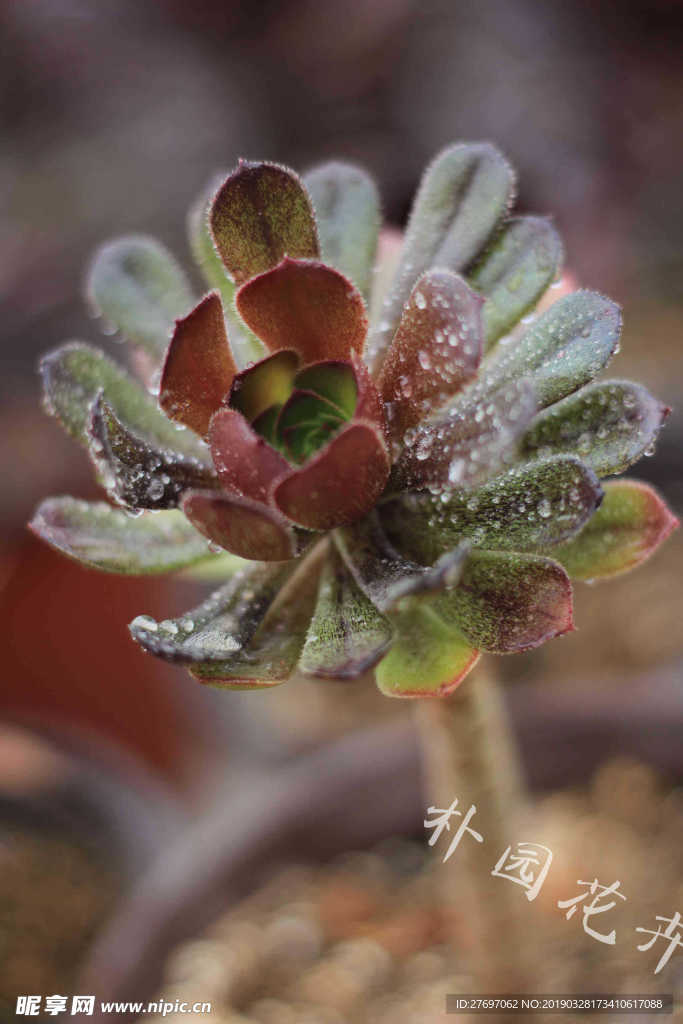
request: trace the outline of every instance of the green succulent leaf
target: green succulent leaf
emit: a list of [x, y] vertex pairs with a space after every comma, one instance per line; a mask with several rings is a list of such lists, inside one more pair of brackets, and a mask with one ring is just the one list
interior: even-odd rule
[[392, 435], [401, 440], [407, 429], [438, 409], [476, 375], [482, 355], [483, 343], [481, 312], [482, 300], [458, 274], [437, 268], [426, 272], [419, 278], [404, 309], [398, 328], [386, 355], [377, 384], [389, 411], [388, 419]]
[[496, 148], [486, 143], [453, 145], [440, 153], [428, 168], [422, 180], [409, 220], [399, 269], [381, 310], [381, 320], [374, 328], [370, 344], [370, 354], [373, 367], [378, 368], [401, 317], [404, 305], [418, 277], [426, 270], [436, 266], [461, 273], [474, 262], [492, 235], [511, 204], [514, 190], [514, 174], [509, 164]]
[[281, 349], [244, 370], [234, 378], [230, 392], [229, 403], [230, 407], [240, 411], [251, 423], [274, 406], [280, 406], [285, 403], [291, 393], [299, 364], [299, 358], [293, 350]]
[[[532, 381], [541, 408], [567, 396], [589, 382], [602, 370], [618, 347], [622, 316], [617, 305], [598, 293], [580, 290], [558, 300], [517, 340], [496, 349], [485, 366], [480, 381], [475, 384], [476, 394], [486, 394], [517, 378], [526, 377]], [[473, 397], [464, 393], [462, 397], [465, 404]]]
[[227, 174], [215, 175], [190, 208], [187, 218], [187, 237], [194, 260], [202, 272], [209, 288], [218, 290], [226, 310], [234, 305], [235, 284], [228, 274], [212, 238], [209, 223], [210, 210], [215, 196], [227, 176]]
[[315, 259], [319, 254], [317, 231], [310, 199], [301, 181], [295, 173], [287, 168], [269, 163], [251, 163], [242, 161], [217, 192], [210, 213], [210, 227], [216, 247], [230, 275], [238, 285], [273, 268], [287, 255], [292, 258]]
[[340, 361], [325, 361], [306, 367], [297, 374], [295, 384], [298, 389], [311, 391], [325, 399], [337, 408], [345, 420], [350, 419], [356, 410], [359, 393], [357, 377], [351, 364]]
[[544, 556], [487, 550], [472, 550], [457, 587], [430, 599], [430, 607], [447, 623], [458, 627], [468, 643], [482, 650], [500, 654], [514, 653], [533, 648], [573, 628], [571, 584], [565, 570], [556, 562]]
[[127, 339], [138, 345], [156, 360], [163, 357], [174, 320], [185, 313], [194, 303], [192, 292], [183, 271], [165, 247], [154, 239], [139, 235], [134, 235], [115, 240], [102, 246], [97, 252], [88, 272], [86, 284], [87, 297], [96, 315], [101, 315]]
[[246, 561], [225, 551], [213, 554], [211, 559], [183, 569], [179, 574], [180, 579], [195, 583], [203, 583], [217, 585], [224, 582], [235, 572], [246, 567]]
[[277, 426], [282, 405], [274, 404], [265, 410], [251, 422], [252, 429], [270, 445], [274, 448], [278, 446]]
[[139, 616], [128, 626], [132, 636], [145, 650], [169, 661], [197, 667], [210, 663], [218, 669], [234, 655], [243, 651], [260, 626], [282, 587], [292, 574], [293, 563], [263, 565], [254, 563], [232, 575], [230, 580], [197, 607], [179, 618], [158, 622], [146, 615]]
[[632, 569], [647, 559], [679, 524], [657, 492], [646, 483], [628, 479], [605, 482], [603, 503], [581, 532], [569, 542], [552, 550], [552, 557], [562, 563], [571, 577], [580, 580], [597, 580], [614, 576]]
[[391, 544], [379, 523], [376, 512], [351, 526], [335, 530], [335, 542], [357, 584], [380, 611], [386, 612], [407, 598], [431, 593], [457, 583], [469, 549], [469, 544], [461, 544], [454, 550], [442, 556], [433, 567], [427, 568], [400, 555]]
[[576, 454], [600, 476], [620, 473], [641, 457], [654, 442], [669, 409], [658, 401], [640, 384], [618, 380], [609, 380], [591, 384], [548, 408], [535, 419], [523, 440], [522, 451], [528, 456], [540, 455], [545, 456], [564, 452]]
[[208, 451], [194, 435], [179, 430], [166, 418], [150, 395], [120, 367], [99, 350], [80, 342], [70, 342], [47, 354], [41, 361], [40, 367], [44, 388], [45, 405], [48, 411], [57, 418], [70, 435], [86, 447], [89, 442], [87, 431], [90, 414], [90, 406], [100, 392], [119, 420], [132, 432], [154, 445], [194, 457], [208, 464]]
[[103, 502], [88, 502], [69, 497], [46, 499], [38, 508], [30, 524], [32, 531], [56, 550], [89, 567], [112, 573], [138, 575], [168, 572], [203, 562], [209, 562], [217, 558], [210, 551], [205, 540], [179, 511], [166, 511], [132, 518], [126, 513]]
[[321, 571], [317, 600], [299, 663], [300, 669], [306, 674], [319, 677], [341, 679], [354, 678], [377, 663], [388, 648], [393, 638], [393, 630], [389, 621], [368, 599], [354, 581], [336, 551], [333, 548]]
[[473, 288], [486, 297], [482, 312], [486, 350], [490, 347], [532, 309], [557, 275], [561, 266], [563, 250], [560, 238], [550, 221], [540, 217], [517, 217], [509, 220], [490, 248], [468, 278]]
[[575, 535], [594, 513], [602, 498], [602, 489], [596, 475], [578, 459], [567, 454], [553, 458], [527, 463], [512, 469], [472, 492], [455, 491], [446, 499], [424, 494], [413, 494], [384, 505], [381, 510], [381, 519], [390, 539], [411, 557], [428, 564], [466, 538], [475, 546], [517, 551], [542, 551]]
[[323, 426], [329, 420], [335, 428], [344, 422], [343, 416], [338, 407], [311, 391], [295, 389], [280, 413], [279, 426], [283, 434], [288, 431], [309, 426], [316, 428]]
[[516, 461], [521, 437], [533, 419], [538, 407], [534, 390], [530, 382], [524, 378], [505, 385], [495, 393], [463, 409], [458, 403], [444, 410], [405, 435], [403, 450], [392, 471], [391, 490], [419, 490], [425, 488], [448, 491], [456, 487], [471, 488], [479, 485]]
[[195, 261], [200, 268], [210, 288], [220, 291], [224, 313], [229, 327], [228, 335], [230, 346], [238, 366], [243, 368], [250, 363], [262, 359], [265, 354], [265, 350], [261, 342], [249, 330], [239, 316], [235, 307], [235, 284], [228, 275], [220, 255], [215, 247], [209, 224], [209, 216], [214, 197], [225, 178], [225, 174], [213, 179], [207, 188], [198, 198], [189, 211], [187, 224], [190, 247]]
[[177, 507], [184, 492], [191, 487], [215, 488], [219, 485], [217, 475], [204, 463], [194, 458], [152, 446], [129, 431], [117, 417], [100, 392], [92, 405], [88, 431], [90, 439], [89, 453], [102, 484], [116, 501], [133, 509], [169, 509]]
[[292, 462], [300, 464], [306, 461], [339, 431], [345, 421], [339, 409], [326, 400], [309, 391], [295, 390], [280, 412], [276, 429], [280, 448]]
[[299, 609], [290, 607], [281, 610], [271, 624], [262, 626], [256, 636], [243, 650], [221, 663], [204, 663], [190, 668], [190, 672], [199, 682], [219, 689], [231, 691], [244, 691], [271, 688], [287, 681], [296, 668], [306, 631], [306, 623]]
[[306, 636], [315, 602], [317, 571], [309, 571], [306, 576], [293, 580], [280, 595], [253, 636], [244, 646], [224, 660], [203, 662], [190, 666], [190, 672], [202, 683], [226, 690], [248, 690], [269, 688], [287, 680], [296, 668]]
[[392, 647], [375, 669], [376, 683], [385, 696], [406, 698], [433, 697], [445, 697], [452, 693], [478, 661], [480, 653], [471, 647], [457, 628], [447, 624], [424, 604], [419, 604], [414, 607], [392, 613], [391, 620], [397, 633]]
[[380, 202], [377, 188], [371, 177], [361, 168], [342, 162], [330, 162], [314, 168], [305, 175], [303, 180], [313, 203], [318, 229], [322, 258], [350, 278], [368, 302], [370, 292], [380, 224]]

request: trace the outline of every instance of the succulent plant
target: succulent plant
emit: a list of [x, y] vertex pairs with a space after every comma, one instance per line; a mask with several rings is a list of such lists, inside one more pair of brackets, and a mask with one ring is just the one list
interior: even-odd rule
[[230, 688], [267, 687], [283, 681], [296, 669], [320, 678], [353, 678], [374, 667], [381, 692], [395, 697], [450, 694], [483, 652], [523, 652], [573, 628], [571, 581], [609, 577], [643, 562], [677, 523], [651, 486], [632, 480], [607, 480], [650, 451], [668, 410], [637, 383], [595, 379], [618, 349], [621, 319], [617, 305], [593, 291], [557, 292], [562, 246], [548, 218], [510, 215], [515, 176], [506, 160], [489, 144], [458, 144], [438, 155], [423, 178], [386, 295], [376, 294], [389, 272], [375, 269], [380, 218], [376, 187], [362, 170], [343, 163], [325, 164], [302, 178], [279, 164], [245, 162], [200, 200], [189, 218], [192, 250], [213, 290], [197, 303], [184, 274], [162, 245], [138, 235], [103, 246], [89, 271], [88, 292], [93, 306], [131, 345], [141, 384], [99, 350], [75, 341], [47, 354], [41, 364], [47, 407], [86, 449], [113, 505], [56, 497], [41, 504], [30, 526], [50, 545], [92, 567], [119, 573], [165, 572], [209, 560], [226, 567], [227, 581], [201, 605], [182, 618], [157, 622], [143, 614], [130, 625], [132, 635], [148, 652], [184, 665], [202, 682]]

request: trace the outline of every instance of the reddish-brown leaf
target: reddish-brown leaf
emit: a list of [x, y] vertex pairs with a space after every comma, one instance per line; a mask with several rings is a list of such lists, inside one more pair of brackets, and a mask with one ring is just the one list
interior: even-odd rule
[[228, 392], [237, 369], [231, 353], [226, 333], [221, 301], [217, 292], [211, 292], [186, 317], [178, 319], [165, 359], [160, 386], [159, 403], [167, 416], [184, 424], [203, 437], [207, 434], [212, 414], [219, 408], [223, 399]]
[[456, 273], [443, 269], [433, 269], [423, 274], [414, 287], [383, 365], [378, 384], [383, 400], [390, 405], [389, 423], [392, 436], [399, 440], [407, 429], [438, 408], [476, 375], [483, 351], [482, 300]]
[[209, 430], [209, 441], [214, 464], [222, 484], [229, 490], [238, 492], [257, 501], [265, 501], [270, 491], [272, 482], [290, 469], [288, 462], [255, 431], [240, 412], [225, 408], [218, 411], [212, 418]]
[[209, 539], [234, 555], [247, 559], [262, 561], [284, 561], [294, 557], [302, 550], [296, 532], [281, 514], [274, 509], [243, 496], [201, 491], [189, 491], [182, 501], [182, 510], [193, 525]]
[[387, 428], [384, 411], [384, 407], [380, 393], [373, 379], [367, 366], [361, 357], [354, 354], [352, 358], [352, 364], [356, 376], [358, 395], [355, 413], [355, 418], [370, 421], [379, 424], [385, 434]]
[[240, 162], [238, 168], [228, 178], [216, 194], [210, 213], [210, 226], [217, 249], [232, 279], [239, 284], [273, 267], [287, 254], [293, 257], [316, 258], [319, 254], [318, 238], [312, 206], [306, 191], [297, 175], [287, 168], [275, 164]]
[[352, 352], [362, 352], [367, 326], [367, 318], [362, 296], [341, 273], [317, 261], [284, 258], [276, 267], [254, 278], [240, 288], [236, 297], [237, 308], [245, 321], [272, 352], [285, 348], [295, 349], [305, 364], [329, 359], [349, 360]]
[[274, 502], [285, 515], [297, 524], [310, 529], [324, 530], [357, 521], [371, 509], [384, 488], [389, 473], [390, 461], [382, 433], [375, 424], [354, 421], [341, 430], [319, 453], [301, 468], [290, 473], [276, 484], [273, 493]]

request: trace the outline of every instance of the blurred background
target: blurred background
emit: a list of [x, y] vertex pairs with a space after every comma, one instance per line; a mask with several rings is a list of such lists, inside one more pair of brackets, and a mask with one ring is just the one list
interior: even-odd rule
[[[31, 0], [0, 5], [4, 142], [0, 155], [0, 292], [2, 296], [0, 617], [4, 636], [0, 701], [0, 1005], [11, 1018], [16, 993], [72, 991], [94, 938], [117, 921], [161, 854], [201, 832], [206, 817], [247, 793], [337, 741], [343, 745], [359, 728], [396, 729], [387, 754], [400, 778], [414, 780], [417, 764], [406, 708], [377, 697], [372, 686], [330, 686], [324, 693], [301, 680], [271, 694], [218, 695], [144, 655], [129, 639], [125, 624], [142, 611], [161, 619], [195, 604], [205, 589], [192, 582], [98, 577], [62, 560], [27, 534], [24, 525], [40, 497], [63, 492], [96, 498], [87, 459], [40, 410], [36, 362], [41, 352], [72, 336], [116, 348], [89, 317], [81, 296], [84, 270], [95, 245], [130, 230], [154, 234], [188, 265], [185, 211], [211, 178], [241, 157], [274, 159], [301, 169], [332, 156], [361, 163], [378, 178], [387, 222], [401, 227], [424, 164], [451, 140], [491, 139], [519, 171], [519, 209], [553, 215], [566, 242], [566, 262], [580, 283], [605, 292], [624, 306], [626, 331], [612, 373], [637, 378], [674, 408], [654, 458], [642, 461], [634, 474], [659, 486], [679, 516], [683, 507], [683, 359], [683, 209], [680, 168], [683, 155], [683, 6], [671, 0], [366, 0], [264, 0], [259, 4], [210, 0]], [[613, 823], [645, 885], [643, 828], [665, 865], [680, 839], [683, 542], [678, 534], [637, 576], [577, 591], [577, 632], [532, 654], [500, 662], [530, 781], [559, 821], [617, 813]], [[301, 1023], [305, 1012], [257, 1005], [279, 1000], [252, 982], [277, 943], [299, 945], [323, 977], [289, 999], [318, 1006], [316, 1022], [366, 1021], [356, 1002], [400, 968], [408, 992], [438, 976], [439, 937], [432, 911], [371, 927], [406, 872], [427, 908], [420, 857], [421, 796], [411, 780], [403, 807], [381, 824], [352, 823], [318, 851], [325, 878], [300, 867], [222, 930], [236, 935], [233, 961], [269, 926], [271, 945], [226, 996], [225, 1020]], [[228, 940], [213, 938], [169, 967], [163, 942], [140, 976], [138, 999], [163, 976], [181, 992], [199, 963], [224, 979]], [[334, 1000], [324, 993], [340, 990], [339, 944], [370, 939], [382, 952], [365, 991]], [[177, 941], [191, 936], [254, 885], [250, 880], [231, 890], [224, 876], [196, 898], [208, 904], [196, 920], [181, 906]], [[663, 868], [658, 914], [683, 910], [681, 882]], [[278, 863], [304, 858], [306, 841], [284, 828]], [[329, 863], [329, 857], [383, 840], [367, 859]], [[316, 907], [318, 931], [290, 911], [302, 902]], [[192, 842], [185, 842], [183, 864], [192, 877]], [[619, 868], [603, 853], [607, 874]]]

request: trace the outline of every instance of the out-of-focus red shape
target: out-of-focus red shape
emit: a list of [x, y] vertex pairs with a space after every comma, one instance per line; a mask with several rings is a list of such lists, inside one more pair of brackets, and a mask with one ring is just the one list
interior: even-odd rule
[[201, 767], [199, 750], [208, 740], [208, 723], [203, 725], [195, 702], [182, 679], [184, 701], [167, 666], [143, 655], [130, 638], [126, 625], [140, 612], [147, 609], [162, 616], [178, 613], [194, 598], [184, 594], [176, 602], [167, 577], [132, 579], [88, 571], [55, 553], [29, 535], [0, 555], [2, 562], [0, 610], [4, 639], [0, 716], [32, 719], [48, 729], [97, 733], [144, 760], [153, 769], [179, 786], [191, 785]]

